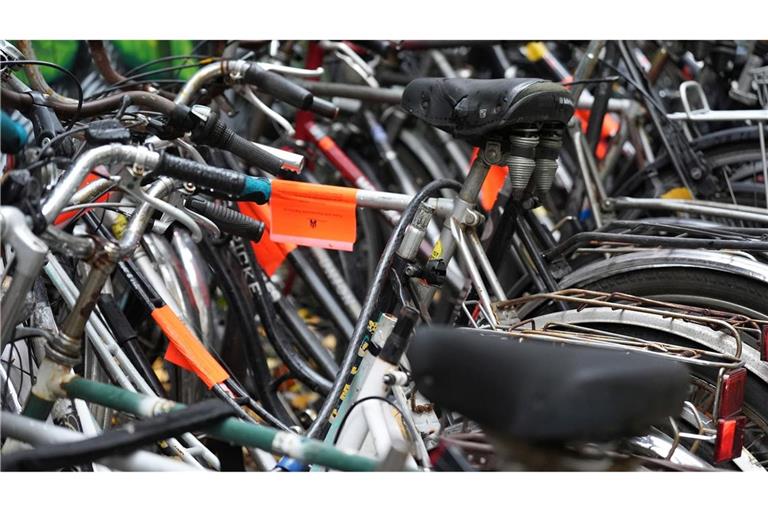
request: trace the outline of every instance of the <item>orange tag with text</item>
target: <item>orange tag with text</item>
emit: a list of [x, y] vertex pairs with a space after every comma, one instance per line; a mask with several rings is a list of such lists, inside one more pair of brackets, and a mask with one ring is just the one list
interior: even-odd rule
[[271, 241], [339, 250], [351, 251], [356, 238], [356, 197], [357, 189], [353, 188], [332, 186], [282, 180], [273, 180], [270, 203], [271, 211], [271, 230], [270, 235]]
[[170, 342], [164, 358], [172, 363], [195, 373], [206, 385], [209, 389], [215, 385], [223, 382], [229, 378], [228, 373], [208, 351], [204, 345], [182, 320], [174, 313], [167, 304], [152, 311], [151, 315]]
[[286, 258], [288, 254], [297, 247], [293, 244], [284, 244], [275, 242], [270, 238], [271, 228], [271, 219], [270, 210], [267, 205], [261, 205], [251, 202], [238, 202], [238, 207], [241, 213], [264, 223], [265, 231], [262, 237], [258, 243], [250, 242], [259, 265], [270, 278], [280, 266]]

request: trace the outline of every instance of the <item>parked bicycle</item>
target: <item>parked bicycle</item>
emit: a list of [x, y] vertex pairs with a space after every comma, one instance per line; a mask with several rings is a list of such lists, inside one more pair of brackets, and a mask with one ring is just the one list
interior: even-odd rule
[[[187, 43], [189, 54], [169, 54], [138, 62], [112, 41], [81, 42], [91, 61], [85, 68], [43, 60], [32, 40], [0, 43], [2, 117], [2, 271], [0, 379], [3, 470], [154, 470], [369, 471], [580, 470], [764, 470], [768, 465], [768, 290], [765, 123], [767, 52], [763, 44], [606, 41], [567, 43], [483, 41], [203, 41]], [[41, 69], [54, 69], [58, 76], [49, 84]]]

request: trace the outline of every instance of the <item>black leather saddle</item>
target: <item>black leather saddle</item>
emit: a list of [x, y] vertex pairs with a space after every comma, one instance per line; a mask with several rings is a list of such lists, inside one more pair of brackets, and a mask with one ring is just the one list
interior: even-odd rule
[[641, 353], [552, 343], [544, 339], [520, 341], [512, 335], [479, 330], [438, 327], [418, 330], [411, 342], [408, 354], [417, 389], [436, 404], [474, 420], [503, 439], [536, 443], [555, 443], [616, 440], [645, 433], [649, 427], [679, 413], [688, 390], [688, 372], [683, 364]]
[[545, 80], [528, 78], [507, 79], [419, 78], [406, 85], [400, 104], [406, 111], [429, 124], [446, 131], [457, 137], [476, 143], [485, 137], [496, 132], [502, 133], [507, 128], [545, 123], [566, 124], [574, 113], [574, 107], [570, 94], [562, 85]]

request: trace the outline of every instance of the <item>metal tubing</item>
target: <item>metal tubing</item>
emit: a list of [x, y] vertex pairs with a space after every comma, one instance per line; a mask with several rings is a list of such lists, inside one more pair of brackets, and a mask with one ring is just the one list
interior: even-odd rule
[[[765, 189], [766, 201], [766, 205], [768, 205], [768, 163], [766, 159], [766, 151], [764, 129], [764, 123], [759, 121], [758, 126], [760, 143], [762, 162], [764, 185]], [[768, 110], [764, 111], [768, 114]]]
[[554, 292], [559, 290], [559, 286], [552, 276], [536, 246], [529, 228], [522, 215], [518, 214], [518, 228], [517, 233], [543, 281], [550, 292]]
[[[379, 462], [369, 458], [343, 452], [317, 441], [295, 434], [282, 431], [232, 418], [228, 418], [206, 429], [210, 436], [242, 446], [251, 446], [297, 459], [309, 464], [317, 464], [334, 469], [350, 471], [374, 471]], [[132, 392], [107, 384], [91, 381], [74, 376], [61, 386], [70, 398], [79, 398], [115, 409], [142, 416], [152, 416], [184, 407], [184, 405]]]
[[398, 104], [399, 106], [402, 96], [402, 90], [397, 89], [375, 88], [369, 86], [355, 85], [336, 83], [301, 80], [297, 83], [314, 94], [318, 96], [350, 98], [373, 103]]
[[[154, 394], [150, 386], [140, 375], [113, 337], [111, 333], [98, 314], [91, 314], [86, 325], [86, 332], [91, 345], [98, 353], [107, 372], [120, 386], [132, 391], [138, 388], [143, 393]], [[76, 300], [77, 288], [55, 258], [51, 257], [44, 269], [71, 309]], [[181, 436], [190, 448], [199, 452], [199, 454], [211, 467], [218, 468], [219, 463], [215, 456], [192, 435], [188, 433]], [[185, 461], [195, 465], [199, 465], [183, 446], [176, 439], [172, 439], [167, 442]], [[35, 396], [31, 394], [30, 399]]]
[[467, 234], [468, 244], [486, 277], [497, 300], [502, 301], [507, 300], [506, 295], [490, 263], [477, 234], [474, 229], [468, 229]]
[[67, 206], [85, 178], [96, 165], [136, 161], [137, 164], [153, 168], [157, 165], [160, 155], [140, 146], [133, 146], [112, 144], [94, 148], [88, 151], [80, 157], [74, 165], [57, 184], [52, 193], [43, 203], [42, 212], [48, 222], [52, 223], [66, 205]]
[[[574, 81], [579, 81], [590, 78], [599, 60], [599, 54], [606, 44], [606, 40], [591, 40], [588, 45], [584, 56], [579, 63], [573, 77]], [[578, 83], [572, 87], [571, 94], [574, 102], [576, 105], [586, 86], [586, 83]]]
[[344, 278], [336, 267], [326, 250], [311, 246], [310, 251], [318, 265], [337, 293], [347, 311], [352, 318], [358, 318], [362, 307]]
[[44, 263], [48, 248], [39, 238], [34, 235], [27, 225], [25, 215], [15, 207], [0, 207], [0, 233], [3, 243], [10, 245], [14, 248], [15, 254], [13, 258], [13, 271], [10, 285], [6, 290], [0, 302], [0, 313], [2, 320], [0, 327], [0, 338], [3, 343], [7, 342], [10, 338], [16, 325], [17, 318], [24, 308], [26, 295], [31, 289]]
[[322, 305], [324, 305], [330, 319], [333, 323], [341, 332], [345, 338], [349, 339], [352, 334], [354, 328], [352, 323], [348, 316], [344, 313], [343, 308], [335, 296], [327, 287], [307, 256], [302, 250], [293, 250], [288, 255], [288, 259], [294, 268], [309, 287]]
[[468, 271], [471, 279], [479, 298], [479, 304], [494, 330], [498, 324], [498, 319], [494, 313], [489, 294], [482, 277], [480, 271], [474, 261], [471, 250], [465, 239], [463, 230], [458, 226], [456, 220], [452, 218], [449, 221], [449, 227], [464, 264]]
[[697, 200], [680, 200], [624, 197], [606, 199], [606, 204], [609, 208], [618, 209], [631, 209], [664, 210], [718, 217], [730, 218], [768, 224], [768, 212], [764, 209], [740, 205], [736, 205]]
[[[58, 444], [78, 442], [86, 439], [90, 436], [65, 428], [56, 426], [26, 417], [13, 414], [3, 411], [0, 415], [4, 435], [10, 438], [19, 440], [34, 446], [54, 443]], [[202, 468], [180, 462], [168, 457], [141, 450], [126, 454], [109, 456], [97, 460], [97, 462], [111, 468], [122, 471], [198, 471]]]
[[[226, 65], [229, 61], [221, 61], [215, 63], [209, 64], [199, 69], [185, 84], [174, 100], [175, 104], [184, 105], [189, 104], [193, 96], [208, 82], [220, 76], [224, 75], [227, 71]], [[245, 62], [243, 61], [235, 61], [238, 62]]]
[[[375, 209], [402, 211], [406, 208], [413, 196], [404, 194], [358, 189], [356, 196], [357, 206]], [[451, 215], [453, 208], [453, 199], [443, 198], [432, 198], [425, 202], [435, 209], [435, 213], [440, 216], [446, 218]]]
[[[359, 451], [362, 447], [371, 427], [367, 424], [366, 415], [359, 412], [355, 415], [347, 417], [353, 404], [372, 396], [386, 397], [383, 378], [385, 373], [391, 366], [367, 352], [358, 367], [358, 371], [352, 381], [346, 396], [333, 423], [326, 436], [326, 443], [334, 443], [339, 449]], [[385, 313], [378, 319], [376, 329], [370, 343], [382, 347], [393, 331], [397, 319], [393, 316]], [[342, 419], [346, 417], [343, 431], [337, 432]], [[366, 404], [361, 404], [361, 409]]]

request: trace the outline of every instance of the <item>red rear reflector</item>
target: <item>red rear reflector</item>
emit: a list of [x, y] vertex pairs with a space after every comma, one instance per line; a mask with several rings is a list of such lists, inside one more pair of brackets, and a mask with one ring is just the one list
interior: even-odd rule
[[761, 361], [768, 361], [768, 325], [765, 325], [762, 330], [762, 338], [760, 341], [760, 345]]
[[741, 411], [744, 399], [744, 392], [747, 375], [747, 371], [744, 367], [728, 373], [726, 373], [723, 377], [717, 414], [717, 418], [727, 418]]
[[717, 435], [715, 443], [714, 457], [714, 461], [718, 463], [734, 459], [740, 456], [743, 445], [744, 429], [746, 422], [746, 416], [741, 416], [729, 419], [719, 419], [717, 425]]

